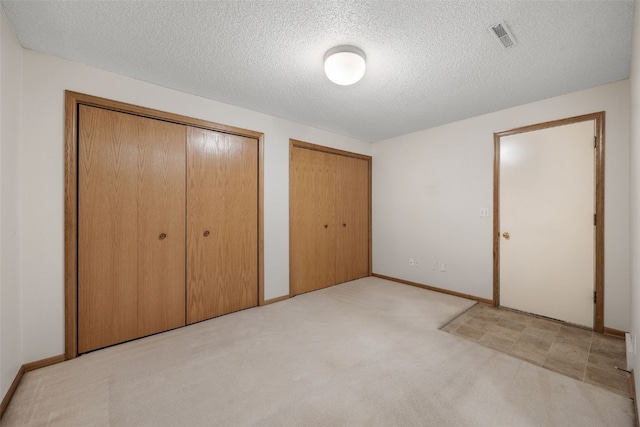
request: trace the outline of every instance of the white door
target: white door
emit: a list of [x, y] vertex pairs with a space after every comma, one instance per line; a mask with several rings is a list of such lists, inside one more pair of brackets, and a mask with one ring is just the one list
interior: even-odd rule
[[594, 205], [595, 168], [594, 163], [594, 120], [500, 137], [500, 305], [519, 310], [590, 327], [594, 325]]

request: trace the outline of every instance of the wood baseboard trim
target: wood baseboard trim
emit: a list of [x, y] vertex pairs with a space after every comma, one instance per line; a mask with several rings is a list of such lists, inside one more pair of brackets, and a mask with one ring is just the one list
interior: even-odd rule
[[24, 364], [18, 371], [14, 380], [9, 388], [0, 405], [0, 420], [5, 412], [25, 372]]
[[60, 363], [66, 360], [64, 354], [54, 356], [36, 361], [24, 364], [23, 366], [25, 373], [48, 366]]
[[271, 304], [279, 302], [286, 300], [290, 298], [290, 295], [285, 295], [283, 296], [274, 298], [267, 300], [264, 301], [262, 305], [262, 306]]
[[3, 416], [21, 380], [25, 373], [48, 366], [62, 362], [66, 360], [64, 354], [58, 355], [28, 363], [22, 365], [18, 371], [14, 380], [9, 388], [0, 405], [0, 419]]
[[618, 330], [613, 328], [604, 327], [604, 329], [603, 333], [606, 335], [621, 339], [625, 339], [625, 331]]
[[372, 276], [375, 277], [387, 280], [428, 290], [446, 294], [467, 299], [473, 300], [481, 303], [489, 305], [493, 305], [493, 300], [488, 299], [475, 296], [432, 286], [409, 281], [379, 274], [373, 272]]

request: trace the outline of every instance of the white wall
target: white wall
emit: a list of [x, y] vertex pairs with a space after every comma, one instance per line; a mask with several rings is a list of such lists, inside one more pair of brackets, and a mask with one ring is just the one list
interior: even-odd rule
[[[633, 339], [637, 340], [640, 333], [640, 2], [636, 1], [635, 6], [634, 27], [632, 43], [632, 60], [630, 80], [631, 84], [631, 97], [630, 120], [631, 124], [630, 153], [630, 163], [631, 167], [630, 184], [631, 219], [630, 223], [631, 229], [631, 296], [630, 300], [631, 316], [631, 331]], [[640, 367], [640, 355], [636, 344], [636, 354], [628, 358], [628, 364], [630, 368]], [[640, 372], [635, 373], [636, 390], [640, 392]]]
[[[375, 143], [373, 153], [373, 266], [376, 273], [430, 285], [488, 299], [492, 299], [492, 218], [479, 218], [479, 208], [493, 206], [493, 133], [532, 124], [606, 110], [605, 210], [605, 326], [627, 331], [630, 322], [629, 303], [629, 80], [615, 83], [501, 111]], [[435, 261], [445, 262], [446, 272], [432, 270]], [[420, 262], [418, 267], [408, 266], [409, 256]]]
[[22, 355], [20, 288], [19, 271], [19, 217], [18, 213], [19, 197], [18, 157], [20, 128], [20, 115], [22, 76], [22, 51], [4, 11], [0, 7], [0, 243], [0, 400], [4, 397], [23, 362]]
[[[487, 298], [492, 295], [492, 219], [478, 217], [479, 207], [492, 207], [493, 132], [535, 123], [603, 110], [607, 110], [606, 161], [606, 282], [605, 323], [607, 327], [625, 330], [629, 329], [629, 163], [629, 81], [624, 81], [502, 111], [381, 142], [373, 145], [255, 112], [168, 89], [31, 51], [23, 51], [22, 93], [10, 98], [5, 97], [5, 77], [3, 64], [2, 99], [13, 108], [22, 102], [20, 130], [13, 127], [13, 136], [21, 135], [19, 162], [20, 199], [14, 191], [11, 197], [19, 201], [20, 223], [20, 272], [22, 299], [22, 363], [64, 353], [63, 232], [63, 155], [64, 93], [66, 89], [253, 130], [265, 133], [265, 296], [268, 300], [288, 293], [288, 140], [293, 138], [374, 156], [373, 204], [374, 264], [375, 272]], [[11, 164], [5, 157], [3, 128], [1, 189], [5, 188], [5, 173], [10, 174]], [[9, 333], [2, 332], [2, 345], [13, 336], [20, 340], [19, 326], [11, 322]], [[433, 271], [429, 264], [437, 260], [446, 262], [447, 273]], [[418, 268], [408, 268], [407, 259], [411, 255], [421, 263]], [[16, 203], [6, 203], [2, 192], [2, 215]], [[1, 326], [5, 326], [5, 298], [3, 294]], [[19, 287], [9, 287], [16, 296], [14, 302], [20, 299]], [[3, 109], [1, 122], [17, 123], [7, 118]], [[5, 260], [3, 252], [2, 273], [4, 291]], [[20, 349], [11, 349], [12, 358]]]
[[63, 234], [63, 159], [64, 89], [71, 90], [265, 133], [264, 186], [265, 298], [269, 299], [288, 294], [289, 251], [288, 192], [288, 161], [289, 137], [301, 140], [370, 155], [370, 144], [255, 112], [179, 92], [57, 58], [25, 50], [23, 65], [24, 69], [21, 162], [22, 191], [21, 210], [23, 313], [24, 360], [31, 361], [64, 353]]

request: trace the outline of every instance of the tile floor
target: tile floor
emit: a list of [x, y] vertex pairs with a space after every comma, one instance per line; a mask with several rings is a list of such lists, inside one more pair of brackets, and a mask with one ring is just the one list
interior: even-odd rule
[[626, 369], [626, 349], [624, 340], [603, 335], [554, 321], [503, 309], [498, 309], [482, 304], [477, 304], [443, 327], [442, 330], [470, 340], [545, 368], [588, 383], [599, 386], [629, 398], [628, 374], [615, 367]]

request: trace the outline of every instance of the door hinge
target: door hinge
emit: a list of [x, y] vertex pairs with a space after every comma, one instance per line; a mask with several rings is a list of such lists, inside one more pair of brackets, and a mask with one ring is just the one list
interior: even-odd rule
[[597, 144], [598, 140], [597, 136], [594, 136], [594, 148], [597, 148]]
[[597, 225], [597, 214], [594, 214], [593, 218], [594, 220], [594, 226]]
[[597, 302], [597, 293], [595, 290], [593, 293], [593, 301], [595, 305]]

